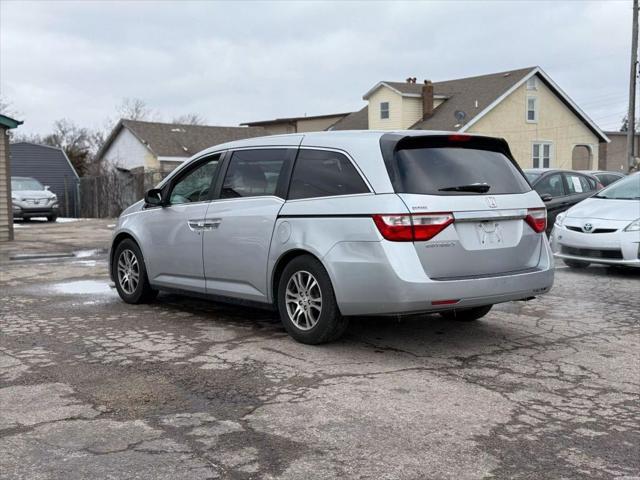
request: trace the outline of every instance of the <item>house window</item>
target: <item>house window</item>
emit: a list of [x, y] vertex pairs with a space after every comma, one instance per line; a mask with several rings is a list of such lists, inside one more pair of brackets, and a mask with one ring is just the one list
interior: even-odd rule
[[389, 102], [381, 102], [380, 105], [380, 118], [383, 119], [388, 119], [389, 117]]
[[534, 76], [527, 80], [526, 87], [527, 90], [537, 90], [537, 78]]
[[538, 119], [537, 98], [532, 96], [527, 96], [527, 108], [526, 119], [528, 123], [537, 123]]
[[551, 148], [551, 142], [533, 142], [532, 156], [532, 160], [533, 168], [550, 168]]

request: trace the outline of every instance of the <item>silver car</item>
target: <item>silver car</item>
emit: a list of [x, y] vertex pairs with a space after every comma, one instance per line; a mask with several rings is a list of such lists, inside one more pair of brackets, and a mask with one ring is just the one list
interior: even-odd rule
[[570, 268], [586, 268], [590, 263], [636, 267], [640, 267], [640, 174], [636, 173], [620, 180], [557, 216], [551, 238], [553, 250], [556, 257], [561, 258]]
[[345, 330], [350, 315], [392, 315], [437, 312], [449, 319], [474, 320], [486, 315], [495, 303], [526, 299], [548, 292], [553, 282], [553, 257], [545, 235], [546, 209], [538, 194], [530, 188], [504, 140], [443, 132], [407, 131], [389, 132], [357, 131], [296, 134], [249, 139], [216, 146], [197, 154], [122, 214], [115, 229], [110, 258], [111, 276], [123, 301], [135, 304], [153, 299], [159, 290], [181, 292], [277, 309], [288, 333], [300, 342], [315, 344], [337, 339]]
[[13, 218], [27, 221], [35, 217], [46, 217], [49, 222], [55, 222], [59, 213], [59, 205], [57, 196], [52, 192], [48, 190], [48, 186], [43, 186], [40, 182], [33, 178], [27, 177], [11, 177], [11, 191]]

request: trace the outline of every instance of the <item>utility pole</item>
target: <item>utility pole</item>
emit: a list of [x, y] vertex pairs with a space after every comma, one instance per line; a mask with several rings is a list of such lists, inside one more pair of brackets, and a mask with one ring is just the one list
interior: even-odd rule
[[638, 0], [633, 0], [633, 13], [632, 40], [629, 89], [628, 121], [627, 124], [628, 128], [627, 135], [627, 151], [626, 149], [629, 170], [634, 166], [635, 122], [635, 111], [636, 83], [637, 73], [638, 51]]

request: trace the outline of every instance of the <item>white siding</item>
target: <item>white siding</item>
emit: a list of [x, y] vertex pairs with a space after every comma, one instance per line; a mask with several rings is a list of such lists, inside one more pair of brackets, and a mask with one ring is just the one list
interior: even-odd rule
[[122, 128], [117, 136], [103, 156], [103, 160], [113, 166], [130, 170], [139, 167], [153, 168], [158, 162], [150, 151], [126, 128]]

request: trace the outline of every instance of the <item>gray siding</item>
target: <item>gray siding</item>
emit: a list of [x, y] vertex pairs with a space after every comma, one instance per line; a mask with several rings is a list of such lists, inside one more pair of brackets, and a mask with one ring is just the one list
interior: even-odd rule
[[11, 144], [11, 175], [35, 178], [44, 185], [48, 185], [51, 191], [58, 196], [60, 211], [61, 216], [77, 216], [80, 209], [76, 206], [78, 177], [61, 149], [52, 147], [23, 142]]
[[9, 175], [10, 169], [8, 136], [4, 127], [0, 126], [0, 241], [7, 241], [13, 239], [13, 219]]

